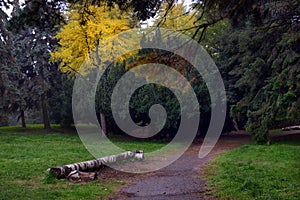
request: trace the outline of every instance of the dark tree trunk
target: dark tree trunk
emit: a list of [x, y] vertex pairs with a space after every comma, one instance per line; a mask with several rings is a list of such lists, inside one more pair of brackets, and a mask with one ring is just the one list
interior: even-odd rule
[[21, 111], [20, 116], [23, 129], [24, 128], [26, 128], [26, 124], [24, 111], [22, 108], [21, 110], [20, 113]]
[[100, 120], [102, 131], [102, 137], [103, 137], [107, 136], [107, 132], [106, 123], [105, 115], [104, 114], [100, 112]]
[[45, 98], [44, 94], [43, 96], [42, 94], [41, 103], [43, 117], [44, 129], [51, 129], [49, 117], [48, 112], [47, 104]]

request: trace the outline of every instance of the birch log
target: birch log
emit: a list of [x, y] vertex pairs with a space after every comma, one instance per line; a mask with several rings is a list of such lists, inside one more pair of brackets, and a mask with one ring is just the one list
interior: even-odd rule
[[98, 159], [81, 162], [50, 168], [47, 171], [51, 174], [56, 178], [58, 179], [67, 178], [71, 172], [76, 171], [83, 172], [87, 171], [85, 172], [97, 171], [103, 168], [106, 164], [111, 163], [116, 163], [121, 161], [125, 161], [131, 159], [142, 160], [144, 159], [144, 155], [143, 151], [139, 150], [131, 150], [133, 151], [129, 151], [121, 153], [116, 155], [108, 156], [102, 158], [98, 158]]
[[300, 125], [296, 125], [298, 126], [290, 126], [282, 128], [283, 131], [298, 130], [300, 130]]

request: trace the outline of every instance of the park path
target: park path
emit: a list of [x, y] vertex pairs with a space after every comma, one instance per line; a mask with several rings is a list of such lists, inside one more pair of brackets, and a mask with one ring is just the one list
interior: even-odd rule
[[[157, 171], [145, 174], [130, 174], [115, 172], [115, 175], [130, 180], [126, 185], [113, 193], [117, 195], [108, 199], [111, 200], [191, 200], [206, 199], [204, 200], [216, 199], [211, 196], [205, 196], [206, 189], [204, 181], [200, 179], [203, 166], [208, 163], [214, 155], [221, 153], [234, 148], [251, 141], [251, 136], [244, 132], [240, 133], [232, 133], [221, 136], [218, 142], [211, 152], [205, 158], [201, 159], [197, 158], [202, 141], [195, 142], [177, 161], [166, 167]], [[300, 135], [300, 131], [290, 131], [271, 134], [271, 140], [278, 140], [292, 138], [295, 136]]]
[[114, 192], [120, 196], [109, 199], [114, 200], [161, 200], [165, 199], [176, 200], [212, 199], [211, 197], [207, 197], [204, 195], [205, 189], [205, 182], [200, 179], [202, 166], [206, 164], [212, 157], [214, 155], [236, 147], [250, 141], [250, 135], [244, 134], [231, 134], [223, 136], [220, 138], [217, 144], [209, 155], [202, 159], [198, 159], [199, 148], [200, 150], [201, 140], [195, 143], [176, 161], [167, 167], [154, 172], [140, 175], [136, 175], [130, 183], [119, 190], [119, 191]]

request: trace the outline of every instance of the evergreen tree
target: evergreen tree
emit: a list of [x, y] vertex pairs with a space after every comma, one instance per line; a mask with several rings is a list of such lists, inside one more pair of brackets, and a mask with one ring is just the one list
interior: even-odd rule
[[0, 7], [0, 98], [0, 125], [7, 125], [8, 121], [8, 113], [17, 109], [19, 104], [21, 104], [22, 100], [18, 86], [19, 82], [19, 78], [21, 77], [21, 73], [15, 64], [15, 59], [13, 55], [13, 47], [12, 36], [10, 32], [6, 28], [8, 21], [7, 22], [8, 17], [6, 13], [1, 9], [4, 7]]
[[57, 31], [56, 26], [61, 22], [60, 3], [56, 3], [52, 1], [31, 0], [33, 1], [27, 1], [24, 8], [15, 10], [9, 24], [9, 28], [14, 35], [14, 55], [16, 59], [16, 64], [22, 72], [23, 75], [22, 80], [22, 95], [26, 102], [27, 108], [41, 108], [42, 112], [44, 127], [46, 129], [50, 129], [50, 123], [48, 107], [48, 99], [53, 93], [56, 84], [59, 84], [60, 78], [60, 74], [57, 69], [58, 65], [55, 63], [49, 62], [50, 57], [50, 53], [53, 49], [56, 41], [53, 37]]
[[[248, 132], [252, 133], [258, 143], [265, 143], [269, 141], [268, 130], [299, 122], [300, 100], [299, 80], [300, 74], [299, 66], [300, 64], [300, 22], [299, 18], [300, 10], [300, 4], [293, 1], [270, 1], [259, 7], [253, 12], [261, 14], [255, 16], [251, 14], [241, 23], [236, 22], [232, 23], [232, 27], [230, 32], [223, 35], [220, 39], [220, 55], [219, 62], [227, 87], [229, 99], [231, 104], [231, 113], [239, 122], [241, 126], [245, 126]], [[290, 6], [294, 7], [291, 11]]]

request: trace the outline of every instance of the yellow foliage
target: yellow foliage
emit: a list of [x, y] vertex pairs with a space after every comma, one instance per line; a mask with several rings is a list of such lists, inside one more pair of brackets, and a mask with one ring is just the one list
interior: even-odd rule
[[[188, 10], [186, 6], [182, 3], [178, 4], [174, 4], [169, 11], [167, 8], [168, 4], [164, 4], [156, 17], [154, 24], [156, 27], [159, 23], [160, 28], [161, 27], [174, 30], [179, 31], [191, 37], [197, 41], [200, 37], [204, 28], [200, 29], [196, 35], [194, 35], [198, 27], [209, 22], [206, 16], [201, 13], [195, 9]], [[228, 31], [229, 24], [228, 20], [220, 20], [220, 21], [206, 28], [205, 33], [200, 43], [209, 53], [213, 58], [219, 57], [217, 52], [218, 46], [216, 46], [215, 39], [224, 32]]]
[[156, 17], [156, 19], [154, 24], [156, 27], [159, 23], [159, 26], [165, 28], [177, 31], [181, 31], [187, 35], [191, 37], [194, 33], [196, 29], [191, 27], [195, 27], [195, 24], [193, 24], [197, 21], [196, 12], [192, 10], [188, 10], [186, 6], [182, 3], [178, 3], [180, 4], [174, 4], [168, 11], [168, 8], [167, 10], [168, 4], [164, 4]]
[[[87, 63], [91, 62], [95, 63], [95, 51], [101, 50], [101, 54], [99, 54], [101, 62], [97, 62], [97, 67], [103, 67], [105, 62], [115, 60], [113, 52], [123, 51], [121, 50], [127, 46], [116, 41], [106, 42], [111, 37], [121, 32], [128, 30], [130, 25], [130, 20], [128, 16], [120, 11], [117, 6], [113, 8], [90, 6], [89, 8], [90, 14], [85, 14], [85, 16], [77, 10], [72, 10], [68, 13], [67, 18], [68, 20], [66, 25], [62, 27], [62, 28], [55, 37], [60, 40], [59, 41], [60, 46], [55, 51], [51, 53], [51, 57], [52, 61], [61, 61], [59, 68], [62, 72], [73, 74], [78, 72], [84, 61]], [[83, 65], [91, 67], [93, 65]]]

